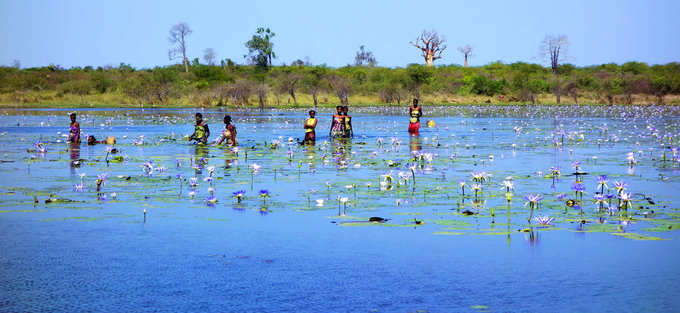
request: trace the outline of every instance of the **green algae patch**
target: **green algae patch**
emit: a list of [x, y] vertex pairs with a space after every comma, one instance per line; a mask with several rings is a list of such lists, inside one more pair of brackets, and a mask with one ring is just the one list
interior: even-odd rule
[[650, 220], [650, 222], [655, 226], [653, 227], [647, 227], [642, 229], [643, 231], [650, 232], [666, 232], [676, 230], [680, 230], [680, 223], [674, 221], [662, 220]]
[[395, 215], [423, 215], [426, 213], [420, 212], [396, 212], [391, 214]]
[[647, 236], [636, 233], [610, 233], [613, 235], [635, 240], [654, 240], [656, 241], [667, 240], [662, 238], [653, 236]]
[[217, 218], [207, 217], [206, 218], [202, 218], [203, 220], [210, 221], [225, 222], [229, 220], [227, 219], [221, 218]]
[[0, 210], [0, 213], [34, 213], [47, 212], [47, 210], [41, 209], [24, 209], [22, 210]]
[[595, 232], [608, 232], [608, 233], [621, 231], [620, 230], [620, 226], [616, 224], [585, 224], [583, 228], [583, 230], [570, 230], [573, 232], [582, 232], [586, 233]]
[[431, 233], [434, 235], [463, 235], [466, 233], [462, 232], [458, 232], [442, 231], [441, 231]]
[[108, 218], [110, 218], [110, 216], [105, 216], [103, 217], [71, 217], [55, 218], [45, 219], [41, 221], [46, 222], [63, 221], [72, 220], [76, 220], [80, 221], [89, 222], [101, 220]]
[[427, 221], [438, 225], [455, 227], [466, 228], [474, 226], [473, 224], [469, 222], [456, 220], [448, 219], [435, 219], [433, 220], [427, 220]]

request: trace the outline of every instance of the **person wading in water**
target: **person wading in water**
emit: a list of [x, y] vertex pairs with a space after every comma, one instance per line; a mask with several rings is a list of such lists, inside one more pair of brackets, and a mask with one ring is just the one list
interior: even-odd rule
[[238, 142], [236, 138], [236, 127], [232, 124], [231, 123], [231, 119], [230, 115], [225, 115], [224, 119], [225, 129], [222, 135], [219, 140], [215, 143], [215, 145], [219, 145], [223, 143], [222, 142], [226, 140], [226, 145], [237, 146]]
[[68, 142], [74, 144], [80, 144], [81, 140], [80, 139], [80, 129], [79, 124], [76, 120], [76, 114], [77, 113], [73, 112], [69, 114], [71, 122], [70, 124]]
[[342, 106], [337, 105], [336, 108], [337, 112], [333, 116], [333, 117], [329, 132], [329, 137], [340, 137], [344, 135], [344, 126], [345, 126]]
[[344, 137], [348, 138], [352, 137], [353, 139], [353, 130], [351, 121], [352, 117], [348, 115], [348, 106], [344, 106], [343, 108], [344, 122]]
[[418, 99], [413, 98], [413, 105], [409, 107], [409, 114], [410, 118], [408, 132], [413, 135], [419, 135], [420, 120], [419, 120], [422, 115], [422, 107], [420, 107], [418, 103]]
[[314, 145], [315, 141], [315, 128], [317, 124], [317, 120], [315, 117], [316, 112], [314, 110], [310, 110], [309, 113], [309, 118], [305, 120], [304, 126], [305, 132], [305, 136], [303, 141], [302, 144], [309, 144]]
[[196, 121], [195, 130], [193, 134], [187, 140], [193, 140], [197, 143], [206, 144], [210, 133], [208, 125], [202, 118], [202, 113], [196, 113]]

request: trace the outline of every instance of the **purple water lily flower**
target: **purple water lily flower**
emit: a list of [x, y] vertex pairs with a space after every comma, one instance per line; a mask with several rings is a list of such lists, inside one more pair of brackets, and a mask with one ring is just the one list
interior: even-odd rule
[[551, 225], [554, 220], [554, 218], [553, 217], [545, 216], [537, 216], [533, 218], [533, 220], [534, 222], [540, 225]]

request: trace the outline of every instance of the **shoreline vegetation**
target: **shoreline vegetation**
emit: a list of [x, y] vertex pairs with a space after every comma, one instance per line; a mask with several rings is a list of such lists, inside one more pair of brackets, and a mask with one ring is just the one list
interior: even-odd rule
[[338, 68], [310, 65], [298, 60], [291, 65], [269, 66], [265, 72], [258, 66], [236, 64], [230, 60], [222, 60], [219, 65], [201, 64], [196, 58], [186, 70], [183, 64], [139, 70], [122, 63], [117, 67], [76, 67], [65, 69], [55, 65], [36, 68], [0, 67], [0, 108], [152, 108], [189, 108], [193, 107], [242, 109], [332, 107], [339, 105], [362, 106], [407, 106], [412, 98], [419, 98], [424, 105], [448, 106], [479, 104], [508, 105], [680, 105], [680, 64], [676, 62], [652, 66], [638, 62], [578, 67], [568, 64], [558, 65], [559, 75], [554, 75], [550, 67], [521, 62], [509, 64], [498, 62], [476, 67], [449, 65], [431, 67], [415, 64], [402, 68], [379, 67], [372, 65], [350, 65]]

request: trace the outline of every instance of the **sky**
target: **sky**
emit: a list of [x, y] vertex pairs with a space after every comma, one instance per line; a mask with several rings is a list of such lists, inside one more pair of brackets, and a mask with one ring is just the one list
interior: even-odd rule
[[411, 63], [425, 64], [419, 50], [409, 44], [425, 29], [435, 30], [446, 39], [447, 48], [435, 65], [462, 64], [463, 58], [456, 48], [469, 44], [474, 48], [470, 66], [482, 65], [497, 61], [508, 63], [519, 62], [548, 64], [538, 57], [540, 42], [548, 35], [565, 34], [569, 42], [565, 62], [581, 66], [634, 61], [657, 64], [680, 61], [680, 0], [590, 0], [552, 1], [548, 0], [444, 1], [353, 1], [225, 1], [53, 0], [0, 0], [0, 65], [10, 65], [17, 59], [24, 68], [54, 64], [64, 67], [117, 65], [123, 62], [140, 69], [177, 63], [168, 59], [170, 27], [180, 22], [186, 22], [194, 32], [187, 38], [188, 58], [202, 57], [206, 48], [215, 49], [218, 61], [229, 58], [238, 63], [245, 63], [244, 54], [248, 53], [244, 45], [260, 26], [271, 28], [274, 33], [275, 65], [289, 64], [296, 60], [308, 58], [311, 63], [338, 67], [353, 63], [355, 54], [362, 44], [374, 54], [379, 66], [403, 67]]

